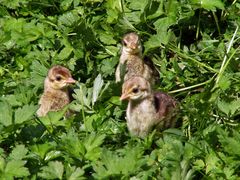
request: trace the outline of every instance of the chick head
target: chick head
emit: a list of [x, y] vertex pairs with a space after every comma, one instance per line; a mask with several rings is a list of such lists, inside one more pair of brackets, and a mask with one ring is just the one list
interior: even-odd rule
[[62, 89], [66, 88], [69, 84], [72, 84], [76, 82], [77, 81], [73, 79], [71, 74], [69, 70], [66, 68], [62, 66], [57, 65], [55, 66], [54, 66], [49, 70], [47, 78], [49, 84], [47, 85], [54, 89]]
[[142, 49], [142, 44], [141, 46], [140, 38], [138, 34], [134, 32], [129, 32], [131, 33], [128, 33], [123, 36], [122, 43], [123, 50], [127, 52], [128, 53], [132, 54], [136, 54], [141, 53]]
[[122, 87], [122, 94], [120, 98], [120, 100], [125, 100], [125, 99], [129, 100], [138, 101], [143, 99], [147, 97], [151, 94], [151, 87], [149, 82], [144, 78], [140, 76], [135, 76], [125, 81]]

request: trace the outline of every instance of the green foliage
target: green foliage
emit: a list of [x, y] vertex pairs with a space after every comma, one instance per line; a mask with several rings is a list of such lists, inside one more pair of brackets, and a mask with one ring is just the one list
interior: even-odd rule
[[[110, 151], [106, 150], [103, 151], [100, 161], [96, 162], [96, 163], [93, 167], [96, 173], [94, 177], [98, 179], [115, 178], [120, 177], [126, 178], [131, 176], [130, 175], [136, 174], [140, 172], [141, 172], [141, 166], [143, 166], [146, 161], [146, 160], [139, 158], [142, 156], [143, 152], [141, 148], [139, 147], [132, 148], [134, 147], [130, 148], [126, 148], [128, 149], [119, 150], [119, 155]], [[123, 151], [122, 153], [120, 152]]]
[[28, 170], [24, 165], [26, 164], [26, 161], [24, 160], [28, 151], [24, 145], [17, 145], [12, 151], [9, 155], [10, 156], [6, 157], [3, 151], [3, 149], [1, 149], [1, 166], [0, 175], [1, 179], [12, 179], [15, 177], [26, 177], [30, 175], [29, 171]]
[[[240, 136], [239, 131], [240, 103], [239, 99], [240, 83], [239, 63], [240, 51], [239, 47], [240, 5], [239, 1], [213, 0], [140, 0], [136, 1], [128, 0], [84, 0], [42, 0], [38, 1], [14, 0], [0, 0], [0, 148], [0, 179], [189, 179], [239, 179], [239, 150]], [[171, 93], [181, 103], [180, 126], [176, 129], [170, 129], [163, 132], [153, 132], [144, 139], [129, 136], [126, 126], [125, 116], [126, 104], [119, 101], [122, 86], [115, 84], [114, 73], [119, 59], [120, 41], [123, 34], [130, 31], [135, 31], [141, 35], [145, 55], [151, 58], [161, 77], [155, 88]], [[78, 82], [74, 89], [74, 101], [61, 111], [48, 113], [46, 117], [38, 118], [34, 115], [38, 107], [38, 101], [43, 90], [43, 84], [49, 68], [56, 63], [68, 67]], [[68, 108], [75, 111], [75, 115], [63, 117]]]
[[39, 173], [39, 176], [45, 179], [62, 179], [64, 167], [62, 163], [57, 161], [52, 161], [48, 163], [48, 166], [44, 166], [41, 173]]

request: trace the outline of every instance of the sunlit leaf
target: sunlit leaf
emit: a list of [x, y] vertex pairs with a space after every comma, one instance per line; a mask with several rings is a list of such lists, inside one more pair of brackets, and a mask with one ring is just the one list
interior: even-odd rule
[[0, 123], [4, 125], [4, 126], [8, 126], [12, 124], [12, 109], [10, 105], [6, 102], [0, 102]]
[[10, 161], [6, 164], [5, 171], [6, 174], [11, 177], [25, 177], [29, 175], [30, 175], [30, 174], [27, 168], [23, 166], [27, 163], [25, 161], [17, 160], [13, 160], [11, 161]]
[[48, 69], [44, 66], [38, 61], [34, 60], [36, 61], [33, 61], [32, 65], [30, 66], [32, 71], [31, 74], [31, 83], [38, 87], [43, 87], [45, 77], [47, 76]]
[[86, 137], [86, 141], [85, 139], [84, 145], [86, 149], [86, 156], [85, 154], [86, 158], [87, 158], [91, 160], [97, 159], [100, 155], [101, 151], [100, 152], [99, 146], [103, 143], [105, 136], [106, 135], [97, 135], [91, 134], [87, 139]]
[[60, 60], [63, 60], [69, 57], [73, 50], [73, 48], [71, 47], [66, 47], [64, 48], [63, 48], [59, 54], [58, 55], [58, 56]]
[[14, 121], [16, 124], [20, 124], [30, 119], [34, 114], [37, 108], [36, 106], [32, 105], [26, 105], [21, 108], [18, 108], [15, 112], [15, 117]]
[[70, 172], [67, 172], [67, 179], [72, 180], [78, 180], [85, 179], [83, 175], [84, 175], [84, 170], [78, 167], [79, 168], [71, 167], [67, 169], [67, 171], [69, 170]]
[[238, 109], [239, 111], [240, 105], [240, 100], [234, 100], [230, 102], [220, 101], [218, 101], [218, 108], [227, 115], [234, 115], [234, 114]]
[[97, 100], [100, 92], [103, 86], [103, 82], [104, 84], [101, 74], [99, 74], [94, 81], [93, 90], [92, 104], [94, 105], [94, 104]]
[[43, 166], [45, 167], [41, 168], [42, 172], [40, 173], [39, 174], [40, 177], [47, 179], [56, 179], [54, 178], [62, 179], [63, 174], [64, 170], [64, 166], [63, 166], [62, 162], [56, 161], [50, 161], [48, 164], [48, 166]]
[[198, 4], [205, 9], [210, 10], [216, 10], [216, 8], [220, 9], [224, 9], [224, 3], [220, 0], [210, 0], [212, 1], [204, 0], [192, 0], [193, 3], [197, 3]]
[[10, 155], [9, 156], [10, 159], [13, 160], [21, 160], [26, 157], [27, 152], [28, 152], [27, 148], [23, 145], [17, 145], [12, 151]]

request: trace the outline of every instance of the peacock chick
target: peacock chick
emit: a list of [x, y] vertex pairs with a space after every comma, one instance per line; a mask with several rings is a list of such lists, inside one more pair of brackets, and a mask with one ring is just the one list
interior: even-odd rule
[[70, 92], [69, 85], [74, 83], [77, 81], [73, 79], [71, 74], [69, 70], [66, 68], [62, 66], [56, 65], [51, 68], [48, 72], [48, 74], [44, 82], [44, 91], [39, 101], [39, 105], [40, 105], [39, 109], [37, 110], [37, 114], [39, 117], [44, 116], [50, 111], [58, 111], [71, 102]]
[[178, 112], [178, 102], [174, 98], [167, 94], [163, 92], [153, 92], [150, 84], [146, 79], [140, 76], [134, 76], [126, 81], [123, 85], [122, 90], [122, 94], [119, 100], [128, 100], [127, 112], [126, 113], [127, 126], [131, 134], [136, 136], [143, 137], [147, 135], [154, 127], [161, 130], [168, 128], [174, 127], [176, 122], [176, 116]]
[[[154, 83], [153, 73], [153, 69], [152, 69], [144, 62], [142, 54], [142, 47], [139, 35], [134, 32], [130, 32], [123, 36], [121, 53], [119, 63], [116, 70], [115, 75], [116, 83], [121, 82], [121, 80], [125, 81], [132, 77], [133, 76], [142, 76], [151, 82], [151, 84]], [[123, 68], [125, 71], [124, 73], [122, 70]]]

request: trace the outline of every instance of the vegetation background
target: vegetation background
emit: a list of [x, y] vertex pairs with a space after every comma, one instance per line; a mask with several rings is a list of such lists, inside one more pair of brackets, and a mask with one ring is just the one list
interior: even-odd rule
[[[240, 101], [239, 97], [240, 83], [239, 61], [240, 53], [240, 2], [235, 0], [108, 0], [0, 0], [0, 133], [0, 179], [81, 179], [239, 179], [240, 173], [240, 128], [239, 124], [240, 116]], [[129, 31], [136, 31], [141, 35], [145, 54], [151, 58], [160, 73], [160, 79], [157, 88], [170, 93], [181, 102], [181, 112], [180, 119], [182, 126], [177, 129], [170, 129], [163, 132], [153, 132], [144, 139], [130, 137], [126, 127], [125, 118], [126, 103], [122, 103], [118, 100], [122, 88], [114, 83], [114, 72], [119, 58], [120, 42], [122, 35]], [[39, 119], [35, 116], [38, 101], [43, 89], [43, 81], [49, 67], [55, 64], [60, 64], [68, 67], [79, 82], [75, 87], [74, 94], [75, 99], [70, 108], [77, 110], [77, 115], [68, 119], [62, 118], [65, 110], [55, 113], [49, 113], [47, 117]]]

